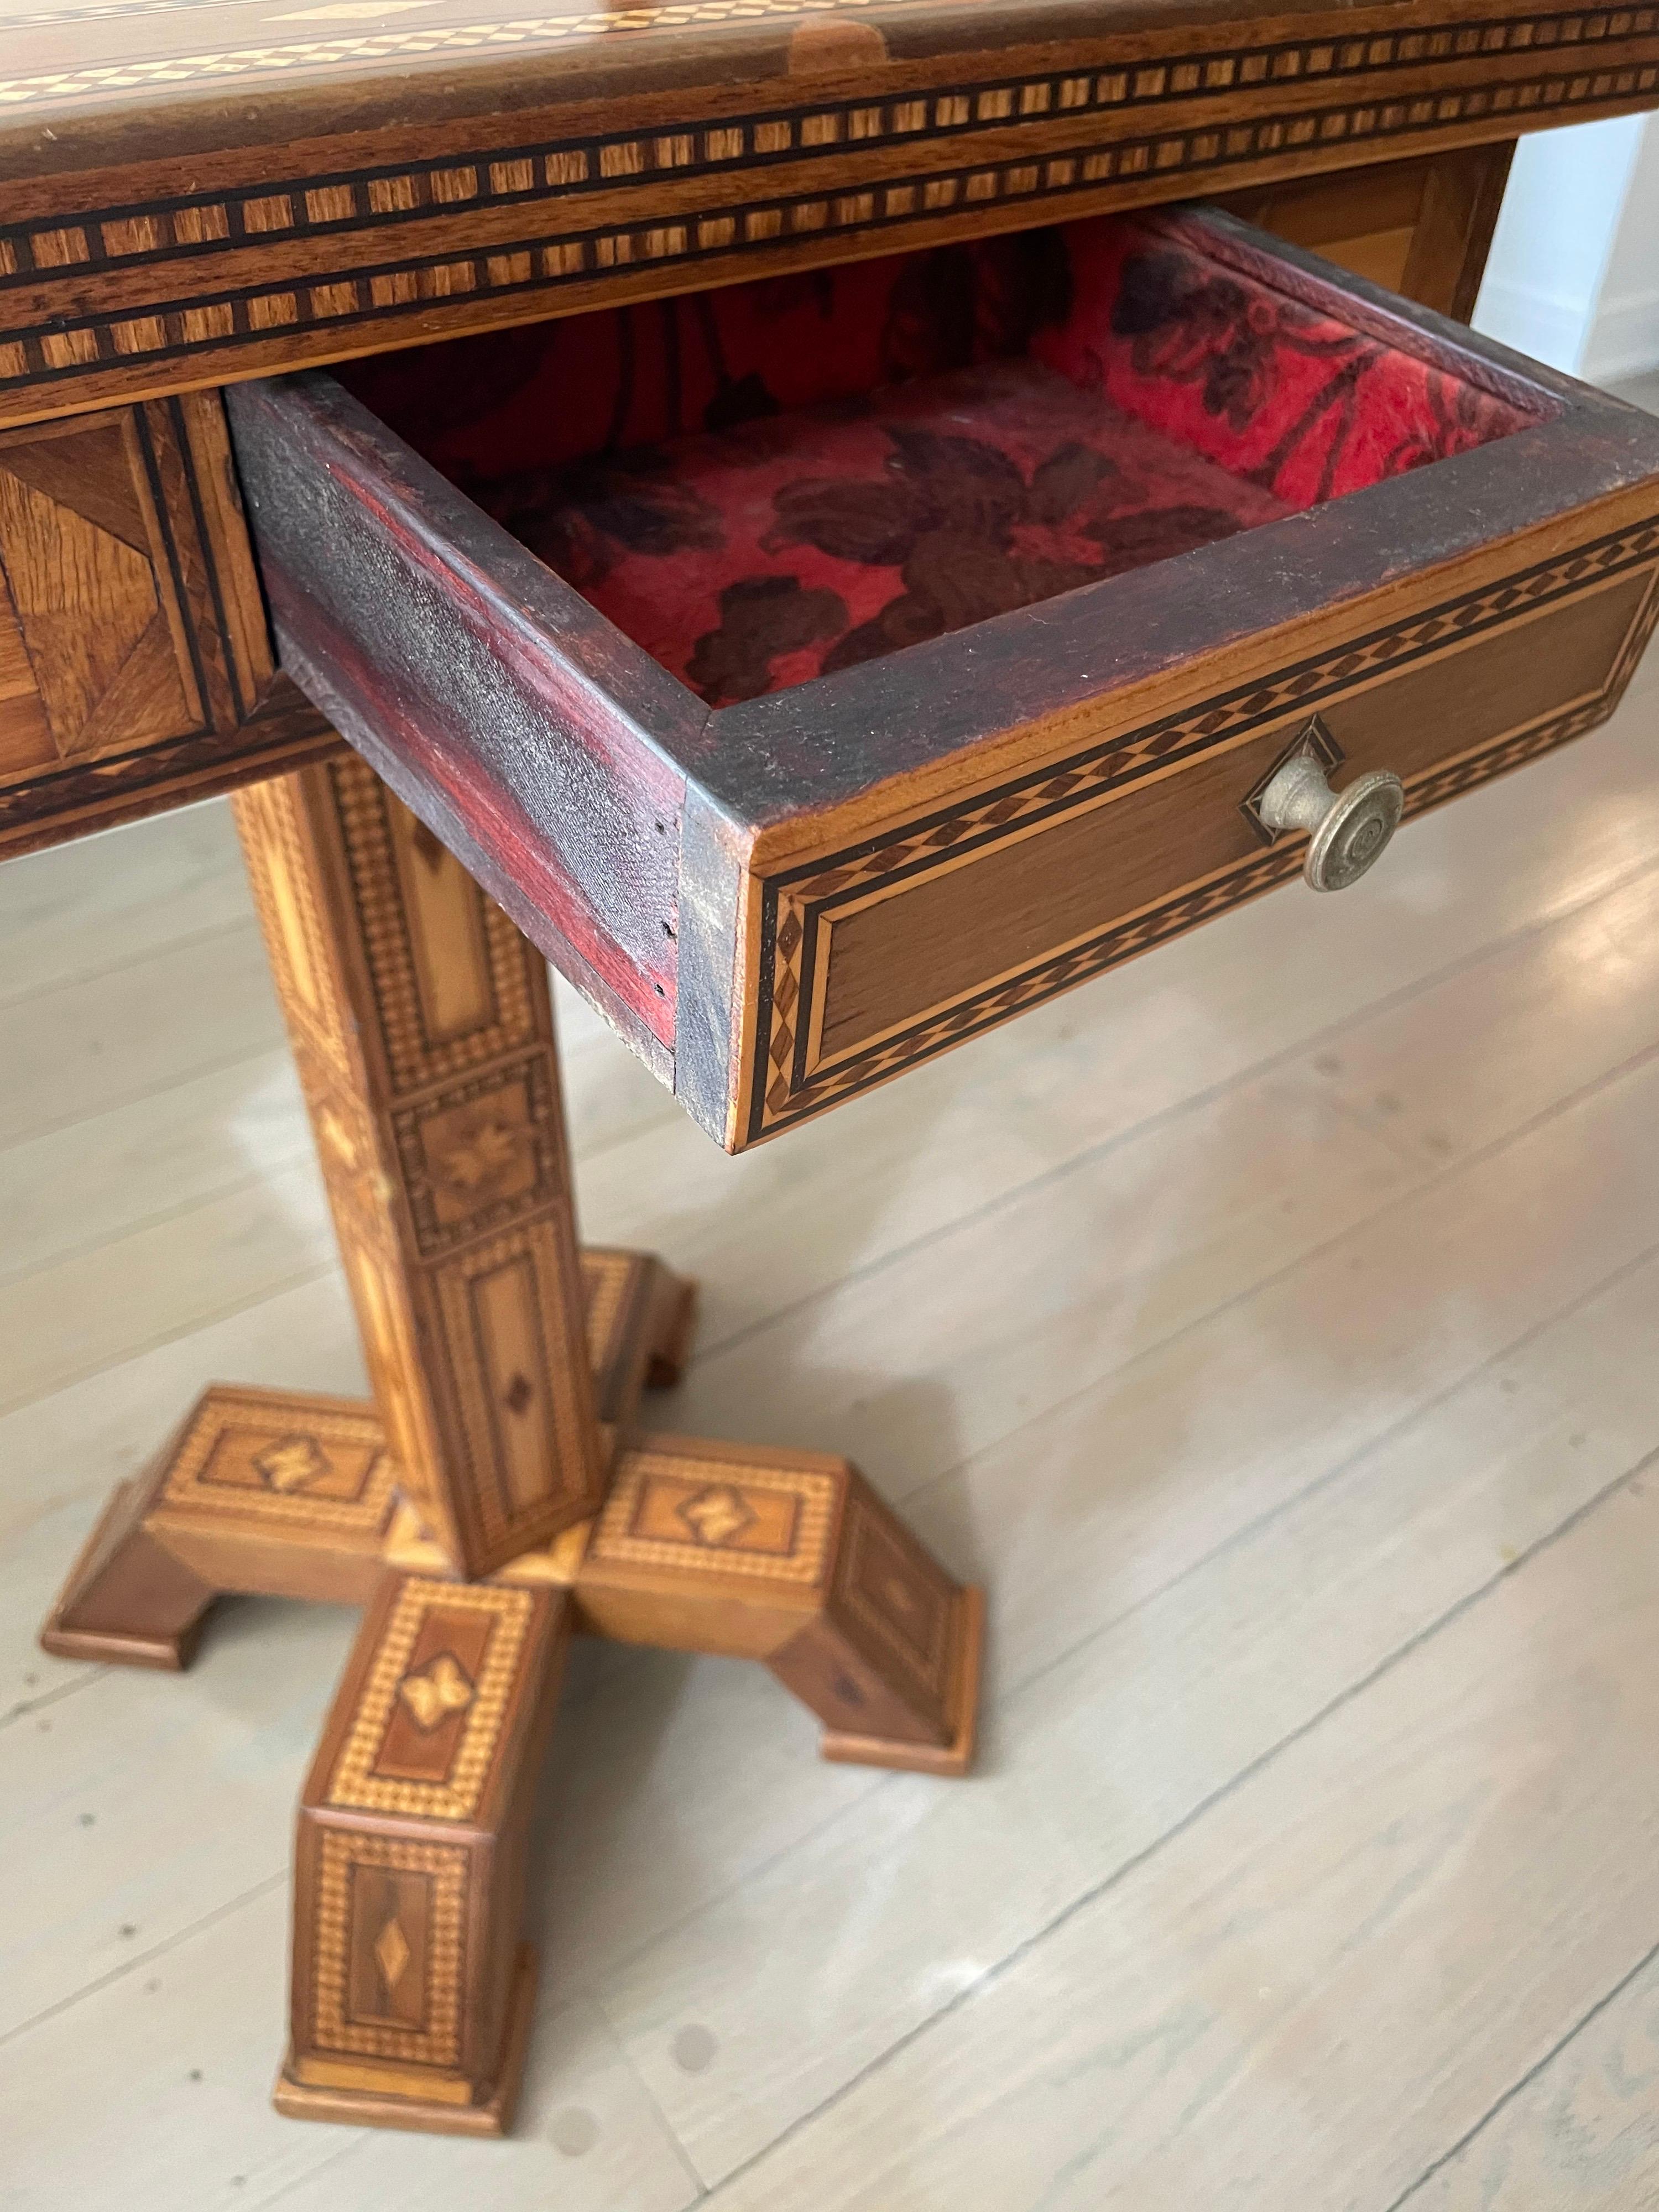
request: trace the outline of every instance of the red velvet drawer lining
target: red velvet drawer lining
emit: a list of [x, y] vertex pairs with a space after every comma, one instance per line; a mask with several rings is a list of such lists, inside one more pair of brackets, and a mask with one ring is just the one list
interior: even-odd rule
[[1309, 300], [1206, 247], [1195, 225], [1159, 216], [1114, 217], [583, 317], [359, 363], [344, 375], [361, 397], [654, 658], [716, 706], [802, 682], [1210, 542], [1505, 436], [1537, 418], [1425, 352], [1408, 350], [1343, 319], [1341, 294]]

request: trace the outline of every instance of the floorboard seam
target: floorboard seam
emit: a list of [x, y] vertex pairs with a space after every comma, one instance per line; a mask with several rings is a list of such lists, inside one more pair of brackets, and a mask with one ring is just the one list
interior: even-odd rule
[[312, 2182], [318, 2175], [337, 2165], [343, 2160], [357, 2153], [375, 2131], [365, 2129], [350, 2130], [349, 2139], [321, 2157], [313, 2165], [280, 2182], [274, 2192], [249, 2200], [246, 2212], [261, 2212]]
[[1372, 1229], [1377, 1221], [1429, 1196], [1456, 1177], [1485, 1165], [1502, 1153], [1659, 1059], [1659, 1042], [1655, 1042], [1555, 1102], [1516, 1127], [1457, 1161], [1428, 1171], [1421, 1181], [1403, 1193], [1398, 1192], [1319, 1244], [1308, 1249], [1136, 1352], [1121, 1364], [1049, 1404], [909, 1491], [887, 1491], [893, 1503], [911, 1505], [931, 1488], [957, 1474], [991, 1451], [1001, 1449], [1024, 1432], [1067, 1407], [1076, 1405], [1113, 1378], [1129, 1374], [1140, 1362], [1176, 1345], [1197, 1330], [1289, 1279], [1298, 1272]]
[[[1200, 1558], [1115, 1614], [1015, 1681], [1010, 1683], [997, 1702], [1005, 1715], [1054, 1672], [1144, 1610], [1252, 1540], [1275, 1522], [1297, 1509], [1393, 1443], [1485, 1374], [1490, 1374], [1523, 1351], [1539, 1336], [1584, 1310], [1659, 1259], [1659, 1243], [1654, 1243], [1576, 1297], [1526, 1329], [1423, 1401], [1315, 1477], [1290, 1498], [1255, 1516]], [[660, 1942], [665, 1942], [751, 1882], [761, 1881], [793, 1853], [857, 1814], [863, 1814], [873, 1794], [893, 1785], [899, 1777], [872, 1772], [867, 1789], [831, 1811], [744, 1870], [740, 1878], [699, 1899], [694, 1907], [651, 1932], [627, 1951], [618, 1951], [591, 1971], [597, 1975], [610, 1975], [629, 1968]], [[1631, 1480], [1644, 1462], [1634, 1462], [1617, 1480]], [[646, 1655], [630, 1651], [629, 1663], [646, 1662]], [[990, 1714], [986, 1725], [995, 1725], [996, 1714]], [[603, 2002], [595, 1985], [595, 2002]]]
[[258, 923], [250, 896], [245, 915], [186, 932], [122, 959], [0, 1000], [0, 1015], [50, 997], [55, 992], [78, 989], [111, 977], [130, 973], [147, 964], [205, 944], [219, 942], [244, 933], [258, 942]]
[[288, 1157], [279, 1157], [238, 1179], [204, 1189], [188, 1199], [124, 1223], [106, 1234], [79, 1244], [67, 1245], [30, 1264], [0, 1272], [0, 1294], [58, 1267], [108, 1250], [129, 1238], [176, 1222], [246, 1193], [269, 1190], [276, 1177], [308, 1165], [315, 1174], [315, 1156], [308, 1144]]
[[1592, 1286], [1421, 1401], [1290, 1496], [1243, 1525], [1205, 1554], [1010, 1686], [1005, 1702], [1025, 1692], [1060, 1665], [1198, 1573], [1244, 1545], [1410, 1431], [1424, 1418], [1435, 1413], [1484, 1375], [1499, 1369], [1522, 1352], [1542, 1334], [1594, 1304], [1598, 1298], [1659, 1261], [1659, 1243], [1647, 1248]]
[[208, 1316], [197, 1318], [125, 1348], [119, 1356], [65, 1377], [36, 1396], [0, 1401], [0, 1421], [85, 1383], [96, 1376], [112, 1372], [126, 1364], [313, 1283], [328, 1279], [340, 1273], [337, 1260], [312, 1267], [265, 1285], [256, 1296], [228, 1304]]
[[215, 1907], [147, 1949], [133, 1954], [130, 1959], [0, 2033], [0, 2048], [5, 2047], [106, 1989], [129, 1978], [135, 1972], [164, 1956], [210, 1927], [288, 1882], [290, 1870], [286, 1860], [282, 1867], [249, 1888]]
[[1659, 1958], [1659, 1942], [1656, 1942], [1547, 2051], [1496, 2100], [1486, 2112], [1385, 2209], [1385, 2212], [1398, 2212], [1433, 2179], [1471, 2145], [1499, 2113], [1553, 2063], [1554, 2060]]
[[[1401, 1437], [1480, 1378], [1513, 1360], [1545, 1332], [1594, 1304], [1597, 1299], [1659, 1261], [1657, 1242], [1453, 1379], [1287, 1498], [1237, 1528], [1217, 1546], [1007, 1686], [997, 1699], [999, 1712], [988, 1717], [988, 1730], [1057, 1669], [1197, 1575], [1243, 1547]], [[871, 1786], [744, 1872], [742, 1877], [710, 1893], [684, 1914], [592, 1970], [597, 1978], [625, 1970], [664, 1942], [839, 1823], [862, 1813], [874, 1795], [899, 1783], [901, 1777], [872, 1773]], [[1612, 1481], [1632, 1480], [1649, 1462], [1644, 1454]], [[604, 2008], [595, 1980], [592, 1993]]]
[[174, 1080], [120, 1092], [101, 1101], [91, 1112], [70, 1114], [27, 1127], [0, 1139], [0, 1156], [34, 1141], [97, 1120], [105, 1115], [129, 1109], [153, 1097], [162, 1096], [192, 1081], [228, 1071], [252, 1059], [264, 1057], [286, 1041], [277, 1037], [249, 1051], [244, 1050], [191, 1065]]
[[709, 2187], [712, 2199], [838, 2106], [945, 2020], [991, 1990], [1054, 1934], [1122, 1883], [1298, 1743], [1306, 1739], [1544, 1553], [1567, 1537], [1602, 1506], [1659, 1462], [1657, 1449], [1613, 1479], [1551, 1529], [1352, 1683], [1207, 1795], [1162, 1833], [1067, 1904], [1046, 1923], [933, 2013], [908, 2030], [814, 2106]]
[[[887, 1252], [722, 1338], [694, 1349], [687, 1368], [706, 1364], [842, 1290], [864, 1282], [891, 1266], [1052, 1187], [1133, 1142], [1258, 1081], [1286, 1071], [1328, 1043], [1423, 996], [1514, 946], [1577, 916], [1659, 868], [1656, 860], [1640, 863], [1601, 889], [1560, 911], [1519, 927], [1394, 993], [1200, 1090], [1194, 1091], [1016, 1187]], [[1429, 1167], [1429, 1180], [1479, 1160], [1489, 1148], [1482, 1148], [1439, 1170], [1418, 1160], [1405, 1164]], [[1536, 1126], [1540, 1115], [1510, 1135]]]
[[0, 1716], [0, 1732], [30, 1716], [55, 1707], [111, 1672], [108, 1665], [88, 1665], [74, 1678], [20, 1700]]

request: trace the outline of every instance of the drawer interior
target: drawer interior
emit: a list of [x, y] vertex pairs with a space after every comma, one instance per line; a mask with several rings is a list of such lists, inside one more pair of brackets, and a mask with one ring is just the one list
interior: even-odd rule
[[1361, 302], [1177, 215], [1114, 216], [599, 313], [365, 361], [341, 373], [356, 395], [607, 617], [712, 706], [756, 698], [1195, 549], [1509, 435], [1559, 410], [1548, 392], [1506, 380], [1456, 346], [1368, 313]]

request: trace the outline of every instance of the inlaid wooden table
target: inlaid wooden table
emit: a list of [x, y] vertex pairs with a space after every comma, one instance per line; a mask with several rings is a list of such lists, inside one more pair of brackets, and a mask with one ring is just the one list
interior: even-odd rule
[[680, 1370], [694, 1297], [660, 1260], [578, 1245], [544, 954], [598, 1006], [719, 1145], [749, 1146], [1291, 876], [1339, 890], [1378, 859], [1398, 822], [1587, 730], [1617, 702], [1659, 605], [1659, 425], [1464, 330], [1517, 131], [1659, 104], [1659, 4], [1591, 9], [1461, 0], [1267, 9], [1111, 0], [703, 0], [526, 20], [485, 0], [388, 9], [115, 3], [33, 12], [9, 34], [0, 112], [0, 848], [15, 851], [230, 789], [364, 1335], [373, 1404], [214, 1384], [97, 1525], [43, 1634], [58, 1654], [181, 1668], [222, 1591], [350, 1601], [366, 1609], [298, 1814], [290, 2044], [276, 2098], [294, 2115], [491, 2134], [508, 2124], [535, 1982], [520, 1934], [527, 1814], [572, 1631], [757, 1659], [822, 1719], [826, 1755], [958, 1776], [974, 1748], [981, 1612], [844, 1460], [651, 1433], [641, 1397]]

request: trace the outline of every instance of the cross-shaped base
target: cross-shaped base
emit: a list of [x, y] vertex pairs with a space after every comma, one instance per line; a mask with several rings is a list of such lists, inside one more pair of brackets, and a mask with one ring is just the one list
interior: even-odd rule
[[[295, 1862], [290, 2044], [276, 2101], [290, 2116], [490, 2136], [509, 2125], [534, 1996], [534, 1959], [520, 1937], [528, 1820], [570, 1633], [760, 1660], [823, 1722], [825, 1757], [959, 1776], [973, 1755], [981, 1622], [980, 1595], [953, 1582], [845, 1460], [638, 1431], [641, 1391], [678, 1380], [691, 1329], [693, 1288], [647, 1255], [576, 1248], [544, 980], [531, 949], [358, 764], [304, 772], [238, 803], [375, 1379], [376, 1403], [214, 1385], [147, 1474], [117, 1490], [41, 1635], [60, 1656], [183, 1668], [216, 1596], [237, 1591], [362, 1604], [367, 1609], [301, 1799]], [[453, 1039], [486, 1041], [434, 1067], [431, 1035], [447, 1015]], [[424, 1018], [422, 1060], [394, 1025], [412, 997]], [[498, 1043], [502, 1000], [517, 995], [526, 1036]], [[420, 865], [374, 872], [388, 831]], [[457, 946], [479, 961], [471, 1032]], [[409, 960], [399, 969], [386, 913], [398, 918]], [[332, 1037], [309, 1017], [341, 1009]]]

